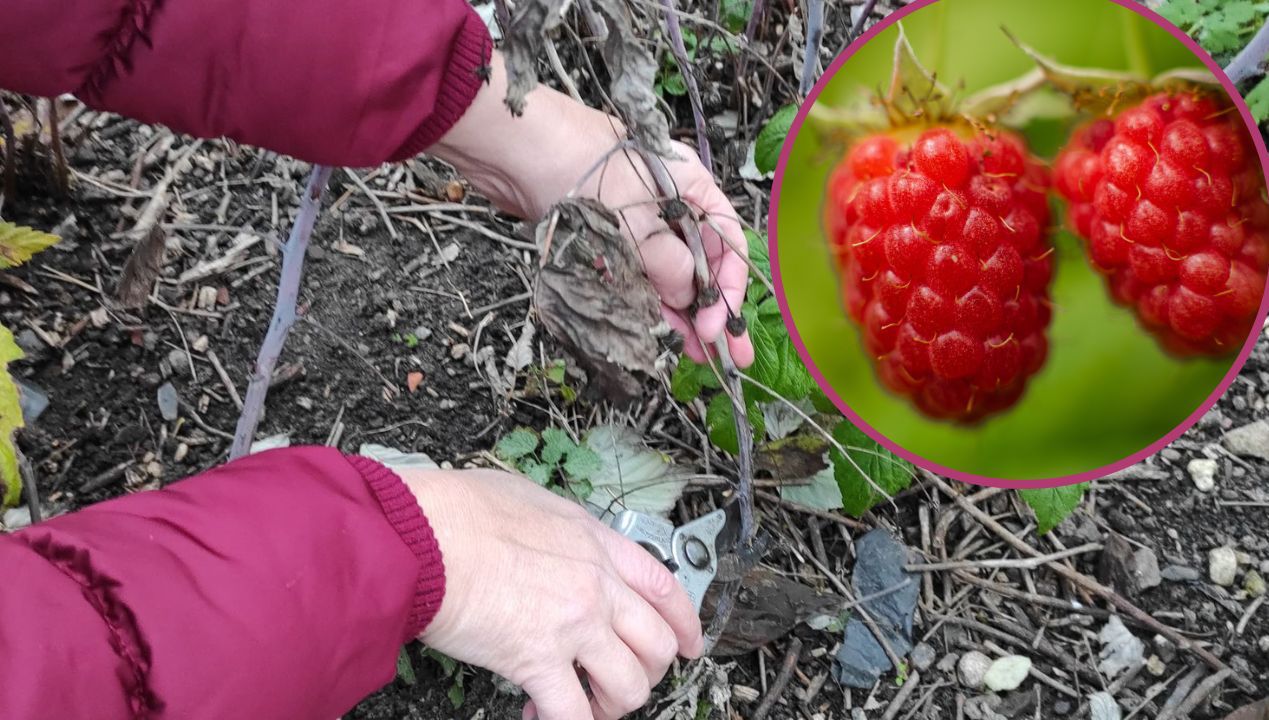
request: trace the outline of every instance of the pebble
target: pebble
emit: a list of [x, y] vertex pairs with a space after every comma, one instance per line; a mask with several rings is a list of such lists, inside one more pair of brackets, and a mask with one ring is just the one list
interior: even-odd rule
[[1169, 565], [1162, 569], [1160, 574], [1163, 579], [1173, 582], [1191, 582], [1200, 579], [1200, 572], [1196, 569], [1187, 566], [1177, 565]]
[[1269, 460], [1269, 421], [1263, 420], [1258, 421], [1234, 429], [1225, 434], [1222, 442], [1227, 449], [1240, 456], [1253, 456]]
[[1215, 486], [1215, 476], [1218, 466], [1217, 460], [1208, 458], [1198, 458], [1190, 461], [1187, 468], [1196, 487], [1203, 492], [1210, 492]]
[[187, 375], [190, 367], [188, 357], [184, 350], [178, 348], [170, 351], [167, 357], [167, 362], [170, 368], [173, 373], [182, 376]]
[[1253, 569], [1248, 571], [1245, 576], [1243, 586], [1244, 589], [1250, 597], [1257, 598], [1266, 594], [1266, 582], [1259, 572]]
[[1090, 716], [1091, 720], [1121, 720], [1122, 714], [1119, 706], [1113, 697], [1108, 692], [1102, 691], [1093, 694], [1088, 697]]
[[210, 341], [207, 335], [201, 335], [191, 343], [191, 349], [196, 352], [203, 353], [209, 349]]
[[1258, 646], [1261, 651], [1265, 653], [1269, 653], [1269, 635], [1261, 637], [1258, 642]]
[[1146, 662], [1146, 668], [1149, 673], [1156, 677], [1161, 677], [1166, 671], [1166, 665], [1158, 655], [1151, 655]]
[[179, 443], [174, 452], [173, 459], [177, 462], [181, 462], [187, 457], [189, 450], [188, 444], [184, 443]]
[[1029, 674], [1032, 664], [1030, 658], [1018, 655], [1008, 655], [995, 660], [988, 669], [983, 678], [983, 682], [989, 689], [999, 692], [1014, 690], [1019, 687]]
[[1209, 555], [1209, 576], [1212, 582], [1220, 586], [1229, 587], [1233, 585], [1236, 577], [1238, 562], [1237, 556], [1234, 550], [1226, 545], [1210, 550]]
[[922, 672], [926, 671], [934, 662], [936, 657], [936, 652], [933, 647], [926, 643], [920, 643], [915, 646], [910, 654], [910, 659], [914, 668]]
[[456, 360], [461, 359], [469, 353], [470, 347], [465, 343], [457, 343], [450, 347], [450, 356]]
[[739, 703], [746, 704], [756, 702], [761, 695], [757, 689], [744, 685], [734, 685], [731, 689], [732, 698]]
[[980, 651], [972, 650], [962, 655], [957, 664], [957, 674], [962, 685], [970, 689], [980, 689], [983, 685], [985, 676], [992, 665], [991, 659]]
[[31, 525], [31, 520], [30, 509], [26, 506], [16, 508], [12, 508], [4, 512], [2, 519], [0, 519], [6, 529], [11, 530], [16, 530]]
[[953, 672], [956, 668], [959, 657], [956, 653], [948, 653], [941, 658], [936, 665], [936, 669], [943, 673], [947, 674]]
[[179, 398], [176, 390], [172, 384], [169, 382], [164, 384], [157, 390], [157, 402], [162, 418], [167, 421], [174, 421], [178, 418]]

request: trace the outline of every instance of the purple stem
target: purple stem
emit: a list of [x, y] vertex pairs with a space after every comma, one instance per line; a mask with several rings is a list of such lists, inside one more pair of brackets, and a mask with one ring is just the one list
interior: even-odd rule
[[664, 14], [671, 47], [680, 72], [684, 77], [687, 87], [697, 135], [699, 156], [703, 164], [712, 173], [712, 158], [700, 94], [687, 52], [684, 41], [678, 16], [675, 11], [674, 0], [660, 0], [665, 9]]
[[1266, 22], [1249, 43], [1229, 64], [1225, 69], [1225, 72], [1233, 83], [1238, 84], [1262, 72], [1261, 65], [1269, 54], [1269, 22]]
[[806, 0], [807, 10], [806, 31], [806, 43], [801, 81], [799, 91], [804, 98], [809, 94], [817, 78], [819, 60], [818, 55], [823, 35], [824, 13], [823, 0]]
[[283, 250], [283, 260], [275, 308], [268, 330], [260, 348], [253, 373], [243, 401], [243, 408], [235, 432], [229, 459], [236, 459], [248, 453], [262, 414], [273, 371], [282, 351], [287, 336], [297, 317], [296, 310], [304, 259], [312, 231], [319, 213], [323, 194], [332, 172], [330, 166], [314, 166], [310, 175], [300, 209]]

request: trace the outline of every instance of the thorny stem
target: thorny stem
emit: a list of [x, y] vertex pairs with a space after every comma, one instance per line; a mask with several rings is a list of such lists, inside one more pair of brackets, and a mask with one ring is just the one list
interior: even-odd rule
[[806, 28], [806, 44], [799, 92], [804, 98], [808, 95], [817, 78], [819, 63], [819, 51], [823, 35], [824, 13], [824, 0], [806, 0], [807, 11]]
[[[1179, 648], [1193, 653], [1216, 672], [1229, 669], [1227, 665], [1212, 653], [1153, 617], [1110, 588], [1060, 562], [1050, 561], [1047, 566], [1079, 587], [1103, 598], [1116, 608], [1172, 642]], [[1040, 551], [1023, 541], [948, 485], [942, 478], [928, 471], [922, 473], [945, 495], [951, 499], [962, 509], [1020, 552], [1033, 557], [1041, 557]], [[1249, 680], [1238, 674], [1233, 674], [1229, 677], [1242, 689], [1249, 693], [1256, 693], [1256, 688]]]
[[305, 254], [320, 208], [322, 197], [333, 168], [318, 165], [313, 167], [301, 203], [300, 209], [283, 250], [283, 260], [275, 308], [267, 333], [258, 353], [256, 363], [243, 402], [243, 409], [236, 428], [229, 459], [235, 459], [246, 455], [249, 450], [263, 411], [269, 384], [289, 331], [296, 321], [296, 307]]
[[1249, 43], [1229, 64], [1224, 70], [1234, 84], [1238, 84], [1262, 72], [1261, 65], [1269, 54], [1269, 22], [1266, 22]]
[[[698, 293], [697, 308], [711, 305], [717, 301], [719, 293], [714, 287], [709, 268], [708, 259], [698, 223], [689, 212], [684, 212], [675, 217], [666, 217], [667, 223], [678, 228], [681, 237], [686, 241], [693, 257], [695, 282]], [[660, 195], [676, 200], [679, 196], [678, 190], [660, 157], [640, 147], [639, 152], [643, 157], [657, 187]], [[708, 152], [706, 147], [701, 152]]]
[[678, 16], [675, 11], [674, 0], [660, 0], [664, 10], [664, 18], [672, 50], [680, 72], [686, 83], [696, 129], [700, 158], [705, 167], [712, 172], [712, 159], [700, 93], [685, 45]]

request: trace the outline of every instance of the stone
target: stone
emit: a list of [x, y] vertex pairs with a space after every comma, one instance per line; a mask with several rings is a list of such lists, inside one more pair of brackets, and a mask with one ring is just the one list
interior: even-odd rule
[[1203, 492], [1209, 492], [1215, 488], [1215, 476], [1218, 466], [1217, 460], [1208, 458], [1198, 458], [1190, 461], [1186, 467], [1197, 489]]
[[16, 530], [31, 525], [31, 515], [28, 506], [24, 506], [6, 510], [0, 520], [3, 524], [5, 529], [10, 530]]
[[1162, 579], [1155, 553], [1147, 548], [1134, 548], [1121, 534], [1109, 533], [1105, 540], [1104, 547], [1098, 566], [1098, 576], [1102, 582], [1112, 586], [1131, 596], [1160, 584]]
[[[874, 529], [855, 541], [856, 562], [852, 574], [852, 583], [857, 597], [876, 597], [869, 605], [869, 610], [884, 634], [887, 643], [897, 656], [903, 657], [911, 650], [913, 619], [919, 595], [920, 583], [904, 568], [910, 561], [908, 548], [890, 533], [882, 529]], [[870, 689], [884, 672], [893, 669], [889, 657], [871, 630], [855, 615], [846, 624], [842, 645], [835, 658], [836, 677], [841, 684], [858, 689]]]
[[1152, 675], [1156, 677], [1160, 677], [1164, 675], [1166, 671], [1166, 665], [1158, 655], [1151, 655], [1146, 662], [1146, 670]]
[[1091, 720], [1121, 720], [1122, 715], [1120, 707], [1110, 693], [1103, 691], [1088, 696], [1090, 716]]
[[1241, 456], [1249, 456], [1269, 460], [1269, 421], [1263, 419], [1234, 429], [1227, 432], [1222, 440], [1222, 444], [1230, 451]]
[[1266, 581], [1257, 570], [1248, 570], [1244, 578], [1243, 588], [1251, 598], [1257, 598], [1266, 594]]
[[934, 662], [936, 657], [936, 652], [933, 647], [926, 643], [918, 643], [913, 649], [910, 655], [911, 664], [917, 670], [923, 672], [927, 670]]
[[991, 664], [983, 678], [983, 683], [990, 689], [997, 692], [1009, 691], [1018, 688], [1028, 676], [1032, 665], [1030, 658], [1018, 655], [1009, 655], [997, 659]]
[[1201, 575], [1197, 569], [1181, 565], [1167, 565], [1160, 573], [1163, 579], [1173, 582], [1192, 582], [1198, 580]]
[[1213, 583], [1223, 587], [1230, 587], [1235, 583], [1238, 565], [1237, 555], [1233, 549], [1227, 546], [1223, 546], [1209, 550], [1209, 577]]
[[962, 655], [957, 664], [957, 673], [960, 683], [967, 688], [977, 690], [983, 686], [985, 676], [993, 661], [982, 652], [971, 650]]

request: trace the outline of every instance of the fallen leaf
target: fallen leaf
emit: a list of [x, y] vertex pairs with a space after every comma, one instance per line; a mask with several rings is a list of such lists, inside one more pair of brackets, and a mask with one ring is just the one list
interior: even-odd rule
[[[827, 614], [836, 615], [845, 600], [841, 597], [828, 591], [819, 591], [760, 566], [752, 569], [743, 577], [735, 608], [711, 655], [716, 656], [733, 656], [748, 653], [788, 634], [800, 623]], [[703, 621], [706, 625], [715, 612], [719, 586], [716, 582], [707, 593], [703, 605]]]
[[660, 313], [660, 300], [644, 272], [634, 246], [623, 238], [615, 215], [596, 200], [569, 199], [555, 206], [556, 222], [550, 216], [537, 227], [538, 244], [546, 255], [535, 284], [535, 308], [544, 328], [567, 349], [587, 372], [591, 388], [616, 402], [627, 402], [641, 396], [645, 379], [655, 374], [655, 363], [660, 350], [657, 333], [664, 325]]
[[410, 393], [414, 393], [422, 382], [424, 376], [422, 372], [414, 371], [416, 372], [410, 372], [407, 376], [407, 387]]
[[583, 442], [598, 456], [600, 465], [588, 477], [593, 489], [588, 501], [600, 510], [629, 509], [652, 514], [665, 515], [672, 509], [685, 488], [690, 473], [672, 462], [668, 456], [647, 446], [637, 432], [629, 427], [613, 425], [598, 425], [586, 434]]
[[124, 266], [117, 293], [118, 300], [123, 307], [136, 309], [144, 306], [162, 269], [166, 253], [166, 235], [160, 226], [155, 224], [144, 238], [137, 242]]

